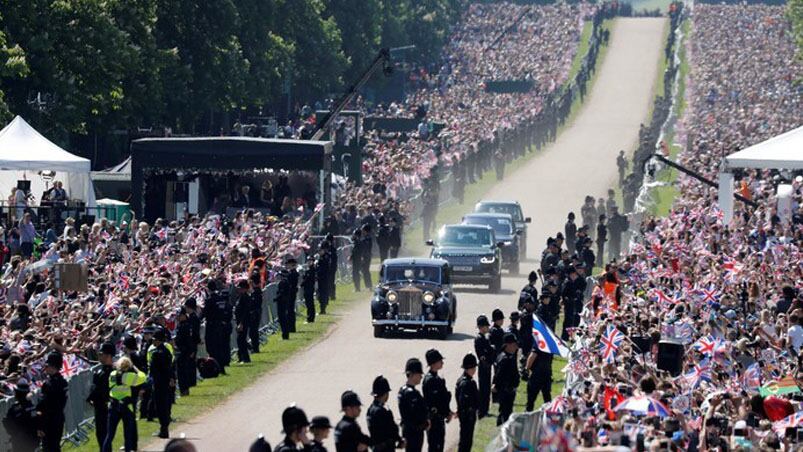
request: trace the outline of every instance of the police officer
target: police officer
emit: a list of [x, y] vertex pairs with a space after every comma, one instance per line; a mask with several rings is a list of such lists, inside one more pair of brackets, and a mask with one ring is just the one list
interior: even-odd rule
[[251, 290], [248, 295], [250, 311], [249, 315], [248, 334], [250, 341], [251, 351], [258, 354], [260, 350], [260, 333], [259, 331], [262, 314], [262, 307], [263, 297], [261, 277], [259, 273], [255, 272], [251, 274]]
[[494, 348], [495, 358], [501, 353], [503, 346], [504, 331], [503, 326], [505, 318], [503, 312], [499, 308], [492, 310], [492, 321], [493, 323], [490, 329], [489, 340]]
[[342, 418], [338, 423], [335, 428], [334, 438], [337, 452], [349, 452], [366, 451], [371, 442], [370, 438], [363, 433], [356, 419], [361, 414], [361, 402], [357, 394], [351, 390], [347, 390], [341, 396], [341, 407], [344, 414]]
[[[362, 238], [362, 230], [358, 228], [354, 230], [351, 238], [352, 246], [350, 257], [352, 266], [352, 279], [356, 292], [360, 292], [361, 284], [360, 272], [362, 268], [362, 257], [364, 245]], [[369, 291], [370, 287], [368, 287]]]
[[538, 294], [538, 291], [536, 287], [536, 284], [538, 280], [538, 276], [535, 271], [531, 271], [528, 276], [528, 282], [521, 290], [519, 298], [518, 309], [522, 309], [524, 302], [527, 298], [537, 298]]
[[[320, 249], [317, 258], [311, 258], [306, 262], [301, 282], [302, 293], [307, 314], [306, 319], [306, 323], [314, 323], [316, 314], [315, 299], [316, 275], [319, 265], [327, 266], [324, 255], [325, 253], [323, 249]], [[322, 284], [327, 284], [326, 280]]]
[[[132, 361], [137, 363], [137, 359], [144, 360], [145, 364], [144, 366], [137, 365], [136, 367], [149, 374], [149, 364], [148, 366], [149, 356], [148, 352], [153, 341], [153, 335], [155, 331], [155, 327], [151, 325], [146, 325], [143, 330], [139, 351], [136, 354], [138, 358], [131, 357]], [[140, 391], [140, 419], [145, 419], [150, 423], [155, 415], [155, 408], [152, 402], [152, 383], [149, 379], [142, 387]], [[210, 347], [208, 340], [207, 347]], [[209, 300], [207, 307], [211, 302]]]
[[534, 298], [530, 297], [524, 303], [520, 318], [520, 324], [519, 345], [522, 351], [522, 356], [520, 360], [520, 367], [523, 371], [525, 368], [525, 361], [532, 347], [533, 338], [532, 337], [533, 317], [535, 314], [536, 302]]
[[551, 402], [552, 366], [552, 354], [543, 352], [536, 347], [534, 347], [528, 357], [526, 367], [529, 372], [529, 378], [527, 384], [527, 396], [526, 411], [533, 411], [535, 401], [540, 391], [543, 396], [543, 403]]
[[153, 342], [148, 351], [149, 379], [152, 384], [152, 396], [157, 417], [160, 425], [159, 438], [169, 438], [169, 426], [171, 419], [171, 408], [175, 385], [175, 370], [173, 364], [173, 353], [168, 342], [167, 333], [162, 329], [158, 329], [153, 336]]
[[407, 362], [405, 368], [407, 379], [406, 384], [399, 389], [398, 400], [402, 426], [402, 433], [405, 443], [405, 450], [409, 452], [421, 452], [423, 445], [424, 433], [429, 427], [428, 408], [425, 400], [416, 387], [421, 381], [424, 373], [422, 363], [416, 358], [410, 358]]
[[493, 392], [497, 394], [499, 405], [499, 414], [497, 420], [497, 425], [501, 425], [506, 422], [512, 412], [516, 394], [516, 389], [519, 385], [520, 379], [516, 361], [516, 353], [518, 349], [517, 340], [515, 336], [511, 333], [505, 333], [503, 341], [504, 345], [501, 352], [497, 358], [496, 371], [494, 375], [493, 388]]
[[123, 424], [125, 451], [129, 452], [136, 451], [138, 441], [135, 414], [135, 407], [131, 395], [135, 388], [145, 383], [147, 377], [143, 372], [135, 367], [129, 358], [123, 357], [117, 361], [108, 379], [109, 396], [111, 401], [108, 423], [108, 432], [102, 445], [101, 452], [111, 452], [118, 424], [122, 420]]
[[379, 217], [378, 229], [376, 238], [377, 246], [379, 250], [380, 260], [382, 262], [388, 258], [390, 247], [390, 226], [386, 220], [385, 216], [383, 215]]
[[41, 388], [41, 396], [37, 407], [38, 435], [42, 439], [41, 448], [43, 452], [59, 452], [61, 448], [61, 441], [63, 434], [65, 419], [64, 410], [67, 400], [67, 383], [60, 371], [63, 365], [63, 358], [61, 353], [55, 351], [48, 354], [45, 362], [44, 371], [47, 377]]
[[392, 413], [385, 405], [388, 401], [390, 390], [390, 386], [388, 380], [380, 375], [374, 381], [372, 387], [372, 393], [374, 400], [367, 412], [367, 421], [372, 447], [374, 452], [386, 452], [395, 450], [397, 446], [401, 447], [402, 442], [399, 432], [398, 426], [395, 421]]
[[479, 418], [487, 416], [489, 409], [491, 394], [491, 376], [493, 364], [495, 363], [496, 356], [494, 348], [488, 339], [487, 336], [490, 325], [485, 315], [479, 315], [476, 322], [478, 333], [474, 340], [474, 346], [475, 352], [479, 360], [478, 371], [479, 369], [479, 401], [478, 414]]
[[514, 334], [518, 341], [520, 345], [520, 331], [519, 327], [520, 313], [519, 311], [512, 311], [509, 316], [509, 320], [510, 322], [508, 326], [505, 330], [506, 333], [510, 333]]
[[177, 380], [180, 393], [183, 397], [189, 395], [189, 389], [196, 372], [195, 367], [195, 352], [197, 348], [190, 321], [185, 307], [181, 307], [178, 312], [178, 323], [176, 329], [175, 343]]
[[[559, 317], [561, 296], [559, 290], [559, 286], [557, 282], [553, 280], [549, 280], [544, 286], [542, 292], [539, 305], [536, 312], [549, 327], [554, 330], [558, 317]], [[564, 310], [570, 309], [564, 305], [564, 306]], [[564, 322], [564, 327], [566, 326]]]
[[290, 291], [290, 301], [288, 305], [286, 305], [287, 313], [286, 312], [289, 328], [289, 332], [294, 333], [296, 332], [296, 302], [300, 276], [297, 267], [297, 262], [295, 258], [291, 257], [287, 259], [287, 265], [289, 277]]
[[310, 426], [310, 432], [312, 433], [313, 437], [309, 448], [310, 452], [326, 452], [327, 450], [323, 444], [323, 441], [329, 436], [332, 426], [328, 417], [322, 416], [316, 416], [312, 418]]
[[[337, 268], [337, 259], [336, 252], [331, 246], [329, 242], [325, 241], [324, 242], [318, 256], [314, 277], [317, 279], [318, 287], [317, 286], [318, 301], [320, 308], [320, 314], [326, 314], [326, 309], [330, 299], [334, 299], [335, 289], [333, 288], [335, 275]], [[312, 307], [314, 311], [314, 302]]]
[[469, 353], [463, 357], [462, 367], [464, 371], [456, 384], [455, 396], [457, 404], [457, 413], [460, 424], [460, 428], [458, 452], [470, 452], [472, 448], [474, 429], [479, 408], [480, 398], [477, 384], [473, 379], [477, 369], [478, 364], [477, 359], [473, 354]]
[[397, 223], [400, 221], [395, 217], [390, 217], [389, 236], [389, 257], [394, 258], [398, 257], [398, 254], [401, 247], [402, 242], [402, 238], [401, 225]]
[[28, 397], [30, 391], [30, 387], [26, 379], [20, 379], [15, 386], [13, 402], [7, 413], [3, 421], [3, 425], [6, 431], [10, 435], [11, 445], [12, 452], [34, 452], [38, 445], [37, 431], [34, 406]]
[[361, 260], [360, 258], [361, 271], [365, 288], [371, 290], [373, 285], [370, 267], [372, 256], [372, 243], [373, 238], [371, 224], [365, 224], [362, 226], [363, 232], [361, 239], [362, 243], [361, 248]]
[[92, 381], [92, 386], [87, 401], [93, 407], [95, 423], [95, 433], [98, 446], [101, 447], [107, 435], [107, 429], [109, 409], [109, 376], [112, 372], [112, 367], [114, 356], [116, 352], [114, 344], [106, 342], [101, 345], [99, 351], [99, 358], [100, 364], [97, 368], [93, 370]]
[[[148, 368], [147, 365], [147, 352], [143, 353], [139, 352], [139, 345], [136, 338], [130, 335], [126, 335], [123, 340], [123, 354], [131, 360], [134, 367], [142, 371], [147, 375]], [[147, 388], [147, 379], [146, 382], [136, 388], [132, 388], [132, 401], [131, 406], [135, 413], [136, 409], [141, 393]]]
[[207, 285], [210, 295], [204, 307], [203, 316], [206, 320], [206, 324], [205, 339], [208, 353], [217, 363], [220, 369], [221, 374], [225, 374], [225, 368], [230, 362], [231, 308], [228, 301], [229, 295], [229, 291], [224, 289], [220, 291], [218, 284], [215, 280], [210, 280]]
[[[579, 325], [579, 319], [580, 313], [583, 307], [583, 296], [586, 284], [584, 279], [580, 278], [577, 270], [574, 266], [570, 266], [567, 270], [568, 274], [568, 278], [563, 284], [561, 295], [563, 299], [565, 315], [564, 313], [563, 331], [560, 338], [568, 341], [570, 329], [575, 328]], [[555, 328], [551, 325], [550, 328]]]
[[[190, 327], [192, 334], [192, 344], [189, 348], [193, 361], [193, 372], [187, 373], [188, 383], [191, 388], [197, 385], [197, 373], [194, 371], [195, 367], [194, 363], [197, 356], [197, 352], [198, 346], [201, 342], [200, 330], [201, 322], [198, 312], [197, 302], [194, 297], [190, 297], [186, 301], [184, 305]], [[147, 367], [140, 367], [137, 361], [132, 359], [136, 367], [147, 374]]]
[[[248, 330], [251, 323], [251, 302], [249, 282], [242, 278], [237, 284], [236, 293], [236, 301], [234, 309], [234, 315], [236, 327], [237, 354], [239, 363], [251, 363], [248, 344]], [[181, 388], [181, 379], [179, 379], [179, 385]]]
[[299, 450], [309, 451], [310, 442], [307, 432], [309, 424], [306, 414], [303, 410], [293, 405], [285, 409], [282, 414], [282, 425], [285, 436], [282, 442], [277, 445], [273, 452], [293, 452]]
[[291, 258], [286, 261], [286, 267], [280, 271], [276, 297], [277, 308], [282, 335], [282, 340], [287, 340], [291, 331], [291, 320], [290, 313], [292, 310], [294, 318], [294, 307], [295, 293], [297, 286], [292, 286], [293, 280], [290, 272], [290, 268], [294, 268], [296, 263], [295, 259]]
[[577, 230], [577, 226], [575, 222], [575, 216], [574, 212], [569, 212], [567, 217], [567, 221], [564, 226], [565, 239], [568, 250], [570, 254], [575, 254], [575, 246]]
[[255, 441], [249, 446], [248, 452], [272, 452], [271, 446], [265, 439], [263, 435], [259, 435]]
[[447, 389], [446, 384], [444, 379], [438, 375], [438, 371], [442, 369], [443, 365], [443, 357], [437, 349], [431, 349], [426, 352], [425, 358], [430, 369], [424, 378], [422, 388], [425, 401], [429, 409], [430, 427], [427, 433], [428, 446], [430, 451], [439, 452], [443, 450], [445, 441], [445, 423], [451, 420], [454, 415], [450, 408], [450, 404], [452, 395]]

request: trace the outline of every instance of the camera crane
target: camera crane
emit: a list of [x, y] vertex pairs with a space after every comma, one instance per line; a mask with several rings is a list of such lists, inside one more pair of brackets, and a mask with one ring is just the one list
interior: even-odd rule
[[316, 128], [310, 140], [320, 140], [340, 113], [356, 95], [357, 93], [376, 72], [381, 69], [385, 76], [391, 76], [393, 69], [390, 58], [390, 49], [386, 48], [382, 48], [377, 55], [370, 66], [360, 77], [356, 83], [350, 86], [343, 96], [335, 103], [333, 107], [321, 121], [317, 123]]

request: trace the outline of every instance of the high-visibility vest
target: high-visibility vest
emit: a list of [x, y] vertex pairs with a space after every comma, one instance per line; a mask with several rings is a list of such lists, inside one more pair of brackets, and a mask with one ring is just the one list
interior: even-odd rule
[[147, 377], [143, 372], [139, 371], [136, 372], [132, 371], [121, 372], [117, 370], [114, 370], [109, 377], [110, 398], [122, 402], [131, 397], [132, 392], [131, 388], [146, 383]]
[[[152, 355], [155, 351], [156, 350], [156, 346], [152, 344], [148, 347], [147, 354], [147, 361], [149, 366], [149, 368], [152, 360]], [[167, 349], [170, 353], [172, 358], [172, 361], [175, 362], [175, 354], [172, 345], [169, 343], [165, 342], [164, 344]]]

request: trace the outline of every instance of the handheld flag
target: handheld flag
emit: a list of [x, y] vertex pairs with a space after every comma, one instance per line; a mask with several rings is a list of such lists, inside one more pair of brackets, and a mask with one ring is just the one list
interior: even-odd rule
[[570, 352], [568, 348], [562, 340], [556, 336], [546, 324], [541, 320], [539, 316], [535, 315], [533, 317], [533, 322], [532, 333], [535, 344], [540, 351], [567, 358]]
[[607, 330], [600, 340], [600, 344], [599, 349], [603, 359], [607, 363], [613, 362], [615, 359], [615, 354], [624, 338], [625, 337], [623, 333], [612, 325], [608, 325]]

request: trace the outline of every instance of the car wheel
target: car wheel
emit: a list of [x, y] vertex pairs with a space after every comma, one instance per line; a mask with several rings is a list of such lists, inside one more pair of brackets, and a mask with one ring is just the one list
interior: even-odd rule
[[443, 340], [447, 339], [450, 333], [449, 331], [449, 327], [445, 326], [439, 326], [437, 330], [438, 338], [442, 340]]
[[380, 338], [383, 336], [385, 328], [383, 325], [375, 325], [373, 334], [375, 338]]

